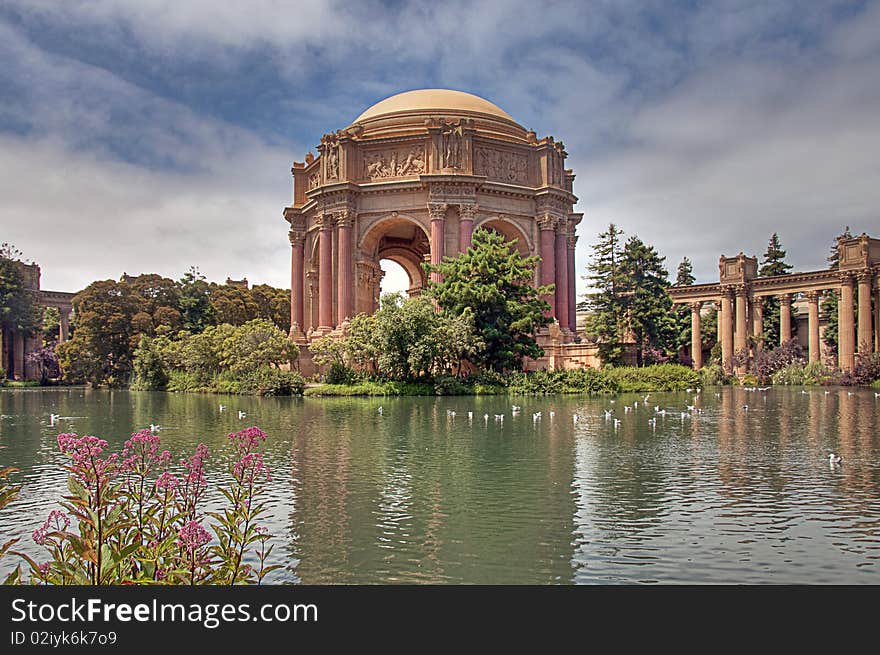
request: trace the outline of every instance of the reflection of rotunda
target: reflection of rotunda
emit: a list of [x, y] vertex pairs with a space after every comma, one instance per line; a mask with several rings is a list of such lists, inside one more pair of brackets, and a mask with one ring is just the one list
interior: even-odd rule
[[500, 232], [525, 254], [542, 256], [534, 283], [557, 285], [554, 297], [548, 298], [559, 325], [556, 342], [572, 340], [575, 323], [575, 228], [583, 216], [573, 213], [572, 171], [566, 170], [564, 145], [550, 137], [538, 139], [493, 103], [461, 91], [429, 89], [401, 93], [375, 104], [357, 117], [351, 126], [322, 137], [318, 158], [307, 155], [305, 163], [293, 163], [294, 202], [284, 209], [292, 248], [291, 335], [299, 341], [331, 331], [353, 315], [377, 310], [381, 259], [393, 260], [402, 266], [410, 278], [410, 293], [417, 293], [426, 283], [421, 263], [455, 255], [468, 247], [473, 230], [480, 227]]

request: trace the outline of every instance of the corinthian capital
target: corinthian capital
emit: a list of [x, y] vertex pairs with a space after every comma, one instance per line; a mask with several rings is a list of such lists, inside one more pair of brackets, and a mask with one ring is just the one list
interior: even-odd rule
[[335, 222], [334, 217], [332, 213], [323, 213], [316, 216], [314, 220], [314, 224], [321, 230], [330, 229], [334, 226]]
[[292, 247], [302, 247], [304, 243], [305, 239], [305, 232], [297, 230], [290, 230], [288, 233], [289, 240]]
[[444, 203], [430, 203], [428, 207], [429, 207], [430, 217], [432, 221], [437, 220], [444, 220], [446, 212], [448, 206]]
[[468, 220], [472, 221], [475, 219], [478, 208], [477, 204], [463, 204], [459, 205], [460, 220]]
[[548, 213], [539, 216], [535, 219], [538, 225], [540, 230], [553, 230], [557, 223], [557, 218]]
[[334, 212], [334, 216], [336, 223], [339, 227], [349, 227], [353, 226], [356, 214], [352, 209], [345, 209]]

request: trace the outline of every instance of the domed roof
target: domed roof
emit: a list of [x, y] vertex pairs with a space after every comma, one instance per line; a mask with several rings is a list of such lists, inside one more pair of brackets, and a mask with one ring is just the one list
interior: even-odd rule
[[460, 114], [473, 113], [493, 116], [517, 124], [512, 117], [496, 105], [478, 96], [465, 92], [447, 89], [418, 89], [397, 94], [372, 105], [353, 122], [358, 123], [381, 117], [400, 114], [446, 112]]

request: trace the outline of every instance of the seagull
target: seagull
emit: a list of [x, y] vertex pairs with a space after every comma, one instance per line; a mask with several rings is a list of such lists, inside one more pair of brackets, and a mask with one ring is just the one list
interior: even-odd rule
[[652, 426], [652, 429], [656, 429], [656, 417], [648, 420], [648, 424]]
[[722, 397], [721, 396], [721, 393], [715, 393], [715, 397], [718, 398]]
[[693, 412], [695, 408], [695, 406], [693, 405], [687, 405], [686, 407], [689, 412]]
[[749, 406], [746, 404], [742, 406], [742, 408], [744, 411], [748, 411], [749, 410]]
[[60, 418], [60, 414], [51, 414], [50, 412], [50, 426], [54, 426], [56, 421]]
[[[831, 392], [826, 390], [824, 393], [826, 396], [830, 394], [830, 393]], [[880, 394], [875, 394], [875, 396], [880, 396]]]
[[498, 421], [503, 422], [504, 416], [504, 414], [495, 414], [494, 416], [496, 421]]
[[550, 411], [549, 413], [549, 417], [552, 421], [553, 417], [554, 419], [555, 413], [554, 411]]
[[612, 416], [612, 411], [610, 410], [604, 410], [605, 419], [607, 420], [611, 418]]
[[854, 392], [848, 392], [848, 396], [853, 396], [855, 395]]
[[161, 426], [155, 424], [151, 424], [150, 427], [150, 431], [151, 433], [155, 433], [161, 430]]
[[238, 413], [238, 417], [240, 420], [246, 417], [246, 412], [239, 410]]
[[579, 416], [576, 414], [572, 415], [573, 423], [577, 423], [579, 419]]
[[219, 404], [219, 411], [222, 412], [226, 410], [226, 406], [222, 404]]
[[808, 392], [806, 390], [802, 390], [801, 393], [803, 395], [807, 395]]
[[614, 421], [614, 427], [615, 429], [619, 428], [619, 426], [621, 422], [619, 419], [615, 418]]
[[542, 412], [535, 412], [537, 413], [533, 413], [533, 419], [536, 420], [540, 419], [542, 416]]
[[651, 394], [648, 394], [644, 396], [644, 402], [647, 403], [649, 398], [649, 395]]
[[469, 423], [472, 422], [473, 418], [473, 413], [474, 412], [470, 411], [468, 413], [468, 419]]
[[635, 408], [638, 407], [638, 401], [634, 401], [633, 407]]
[[666, 416], [666, 411], [664, 408], [663, 410], [661, 410], [657, 413], [661, 416], [664, 417]]
[[[874, 394], [875, 398], [880, 398], [880, 392], [875, 392]], [[828, 393], [830, 393], [826, 391], [826, 395]]]
[[512, 405], [511, 408], [513, 413], [517, 413], [520, 412], [521, 408], [520, 406]]
[[685, 392], [689, 394], [692, 393], [692, 388], [686, 388]]
[[829, 456], [829, 463], [831, 466], [838, 465], [842, 463], [842, 457], [832, 452]]
[[487, 426], [488, 423], [489, 415], [490, 414], [486, 413], [484, 415], [484, 421]]
[[378, 414], [381, 415], [383, 414], [383, 408], [384, 407], [380, 406], [378, 408]]
[[686, 412], [681, 412], [681, 421], [684, 422], [685, 418], [686, 418], [690, 415]]
[[452, 410], [447, 410], [447, 415], [452, 418], [454, 419], [455, 415], [456, 417], [456, 412]]
[[629, 413], [632, 409], [632, 407], [628, 406], [626, 406], [624, 407], [625, 413]]

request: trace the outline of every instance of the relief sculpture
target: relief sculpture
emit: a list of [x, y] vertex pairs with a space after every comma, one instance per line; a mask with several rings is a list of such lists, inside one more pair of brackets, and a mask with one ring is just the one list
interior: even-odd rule
[[499, 151], [486, 148], [477, 148], [474, 172], [478, 175], [483, 175], [491, 179], [504, 182], [523, 184], [527, 184], [528, 162], [526, 154]]
[[423, 146], [419, 145], [407, 149], [403, 148], [385, 151], [368, 152], [364, 154], [364, 174], [368, 179], [373, 180], [414, 175], [424, 173], [426, 168]]

